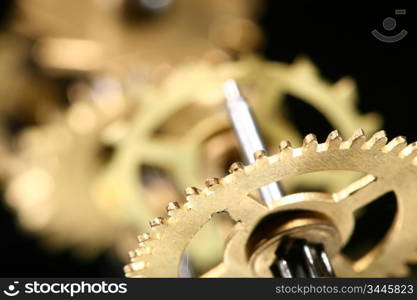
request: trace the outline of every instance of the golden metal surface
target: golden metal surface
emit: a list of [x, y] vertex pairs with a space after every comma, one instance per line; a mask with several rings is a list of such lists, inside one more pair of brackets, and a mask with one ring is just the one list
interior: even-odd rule
[[129, 240], [129, 228], [121, 230], [107, 215], [103, 215], [91, 199], [91, 183], [104, 165], [103, 156], [103, 151], [107, 144], [105, 136], [106, 130], [115, 120], [119, 120], [125, 113], [129, 105], [119, 98], [113, 98], [112, 102], [96, 103], [87, 98], [88, 91], [84, 91], [82, 96], [70, 107], [66, 113], [43, 125], [27, 128], [18, 136], [15, 147], [15, 151], [12, 156], [13, 162], [7, 164], [8, 177], [6, 181], [5, 197], [9, 205], [16, 209], [19, 222], [32, 233], [42, 236], [43, 242], [54, 249], [70, 246], [85, 256], [96, 255], [104, 249], [114, 245], [115, 239], [120, 238], [120, 243], [124, 243], [121, 239]]
[[60, 2], [52, 0], [20, 0], [16, 3], [18, 8], [15, 20], [12, 24], [13, 31], [36, 40], [33, 50], [34, 61], [46, 71], [58, 75], [72, 75], [104, 73], [109, 73], [115, 76], [124, 76], [126, 72], [137, 72], [140, 68], [143, 74], [157, 66], [177, 64], [189, 60], [194, 60], [205, 55], [218, 56], [253, 51], [262, 43], [262, 33], [255, 21], [263, 2], [251, 0], [231, 0], [227, 1], [215, 0], [196, 1], [192, 0], [159, 1], [160, 7], [153, 6], [151, 1], [113, 0], [76, 0]]
[[276, 258], [275, 252], [284, 238], [302, 238], [312, 242], [323, 244], [328, 253], [336, 254], [340, 241], [340, 237], [336, 229], [331, 222], [324, 217], [310, 212], [297, 211], [291, 212], [292, 211], [269, 215], [269, 221], [258, 225], [252, 232], [246, 247], [247, 256], [249, 257], [249, 263], [255, 275], [261, 277], [271, 277], [270, 268]]
[[[287, 93], [299, 97], [312, 106], [318, 108], [329, 121], [344, 133], [353, 131], [352, 124], [360, 124], [373, 133], [378, 127], [378, 117], [374, 114], [360, 115], [354, 106], [354, 87], [349, 79], [344, 79], [332, 86], [319, 79], [313, 66], [307, 60], [300, 60], [292, 65], [268, 62], [252, 57], [236, 62], [231, 62], [215, 65], [204, 62], [186, 65], [171, 73], [166, 79], [156, 86], [150, 86], [143, 94], [135, 116], [125, 137], [117, 143], [114, 157], [102, 175], [97, 181], [97, 192], [105, 203], [126, 203], [130, 214], [145, 215], [147, 201], [142, 201], [144, 186], [138, 188], [136, 177], [138, 166], [151, 165], [162, 169], [169, 174], [180, 191], [189, 184], [194, 184], [209, 174], [217, 176], [223, 175], [228, 154], [239, 151], [230, 130], [230, 126], [223, 106], [222, 83], [228, 78], [237, 78], [242, 84], [243, 88], [251, 88], [251, 100], [257, 117], [269, 144], [277, 144], [281, 138], [288, 137], [294, 142], [300, 141], [300, 137], [293, 125], [284, 118], [277, 118], [275, 111], [285, 110], [283, 100]], [[326, 177], [323, 184], [328, 186], [343, 178]], [[108, 213], [118, 215], [121, 207], [111, 207]], [[142, 227], [146, 222], [142, 217], [135, 217], [136, 222]]]
[[[288, 120], [276, 118], [273, 112], [284, 108], [283, 98], [286, 93], [297, 96], [318, 109], [344, 132], [348, 132], [355, 122], [373, 132], [378, 126], [378, 119], [372, 115], [360, 115], [354, 107], [354, 86], [347, 78], [334, 85], [327, 84], [319, 78], [313, 66], [307, 60], [299, 60], [293, 65], [267, 62], [255, 57], [249, 57], [240, 61], [217, 64], [206, 62], [191, 63], [170, 72], [164, 81], [143, 86], [133, 84], [125, 85], [112, 77], [99, 77], [90, 85], [78, 84], [70, 89], [69, 94], [72, 104], [67, 112], [44, 126], [24, 130], [17, 144], [17, 154], [13, 157], [17, 164], [5, 164], [8, 173], [6, 199], [17, 211], [20, 222], [26, 228], [41, 235], [46, 242], [56, 248], [70, 247], [84, 253], [94, 254], [115, 245], [119, 254], [134, 246], [134, 233], [148, 227], [147, 220], [153, 215], [162, 213], [164, 205], [181, 199], [179, 191], [189, 184], [194, 184], [208, 175], [222, 176], [230, 158], [239, 154], [223, 107], [222, 82], [229, 78], [237, 78], [248, 92], [269, 144], [278, 143], [279, 139], [288, 136], [296, 142], [300, 136]], [[223, 245], [215, 242], [223, 239], [229, 225], [224, 229], [220, 226], [208, 228], [190, 250], [191, 258], [198, 269], [205, 269], [220, 259]], [[328, 176], [323, 185], [328, 186], [346, 179]], [[107, 160], [102, 160], [101, 151], [107, 147], [114, 149]], [[36, 186], [49, 186], [44, 193], [32, 193]], [[43, 173], [44, 183], [30, 184], [38, 175]], [[311, 186], [315, 183], [303, 179], [298, 184]], [[90, 234], [82, 228], [90, 228]]]
[[[235, 228], [225, 247], [223, 262], [205, 275], [207, 276], [238, 277], [252, 277], [256, 275], [249, 261], [248, 244], [255, 229], [264, 219], [272, 214], [286, 212], [305, 211], [324, 216], [341, 238], [335, 240], [336, 246], [329, 249], [337, 276], [405, 276], [408, 270], [406, 264], [417, 247], [416, 234], [417, 189], [413, 186], [417, 179], [416, 142], [408, 145], [403, 137], [397, 137], [388, 142], [384, 131], [379, 131], [367, 140], [361, 130], [357, 130], [348, 140], [342, 140], [337, 131], [331, 132], [324, 143], [318, 143], [313, 134], [305, 138], [302, 147], [292, 148], [287, 141], [277, 154], [259, 159], [254, 164], [239, 168], [232, 168], [233, 173], [218, 180], [218, 184], [207, 187], [187, 196], [185, 203], [176, 209], [170, 210], [159, 226], [153, 226], [145, 241], [140, 242], [129, 264], [124, 269], [127, 277], [177, 277], [182, 253], [195, 234], [217, 213], [227, 213], [236, 223]], [[365, 173], [364, 177], [335, 193], [304, 193], [290, 194], [278, 200], [271, 209], [248, 194], [261, 187], [288, 177], [322, 170], [353, 170]], [[373, 249], [355, 261], [349, 259], [339, 251], [348, 241], [352, 234], [355, 224], [354, 213], [390, 191], [395, 192], [397, 208], [393, 222], [384, 237]]]

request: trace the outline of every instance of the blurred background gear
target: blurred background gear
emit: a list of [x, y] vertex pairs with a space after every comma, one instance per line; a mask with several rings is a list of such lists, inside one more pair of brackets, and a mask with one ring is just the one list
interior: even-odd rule
[[34, 62], [46, 72], [62, 75], [78, 75], [87, 73], [106, 72], [124, 77], [128, 71], [147, 71], [161, 65], [170, 65], [205, 55], [219, 56], [252, 51], [261, 45], [262, 39], [261, 31], [253, 21], [259, 14], [262, 2], [251, 0], [214, 1], [170, 0], [106, 0], [102, 1], [90, 0], [77, 0], [63, 3], [51, 0], [41, 0], [25, 1], [17, 1], [17, 15], [12, 25], [13, 30], [31, 39], [36, 39], [32, 53]]
[[[0, 180], [10, 208], [2, 207], [0, 220], [7, 242], [0, 249], [7, 257], [32, 255], [24, 271], [26, 276], [79, 276], [121, 275], [118, 258], [135, 243], [133, 237], [143, 225], [146, 215], [158, 213], [165, 202], [177, 199], [181, 188], [209, 175], [223, 176], [225, 167], [238, 154], [220, 114], [219, 96], [197, 91], [197, 97], [164, 106], [179, 88], [166, 85], [171, 82], [191, 91], [192, 77], [174, 78], [200, 66], [215, 72], [233, 64], [254, 72], [247, 80], [242, 76], [244, 92], [253, 98], [255, 110], [265, 120], [260, 120], [270, 143], [289, 137], [295, 144], [314, 127], [319, 137], [336, 126], [348, 135], [354, 127], [365, 127], [369, 133], [380, 127], [380, 119], [375, 115], [362, 112], [381, 111], [387, 121], [385, 126], [391, 134], [405, 133], [412, 138], [416, 136], [408, 122], [410, 111], [405, 107], [415, 94], [407, 70], [415, 65], [415, 46], [405, 41], [397, 48], [381, 48], [366, 36], [366, 28], [379, 22], [383, 7], [373, 12], [361, 9], [355, 26], [348, 26], [351, 16], [359, 13], [354, 6], [323, 7], [318, 4], [262, 3], [251, 0], [216, 1], [166, 0], [151, 1], [137, 0], [74, 1], [62, 3], [50, 0], [8, 1], [0, 3], [0, 71], [3, 77], [0, 87]], [[317, 177], [303, 178], [297, 182], [283, 182], [295, 191], [317, 186], [320, 191], [336, 190], [343, 177], [334, 174], [317, 182]], [[136, 141], [137, 124], [151, 124], [149, 139], [160, 152], [147, 151], [148, 155], [136, 160], [132, 154], [139, 148], [149, 147]], [[174, 148], [171, 155], [193, 151], [194, 159], [187, 160], [190, 172], [181, 172], [181, 164], [170, 163], [184, 156], [170, 157], [162, 146], [177, 145], [187, 139], [192, 142]], [[239, 60], [245, 54], [264, 49], [267, 58], [291, 63], [269, 63], [255, 58]], [[197, 242], [189, 250], [203, 256], [212, 250], [220, 254], [221, 244], [206, 249]], [[9, 261], [2, 265], [5, 274], [22, 276], [22, 271]], [[309, 60], [293, 58], [306, 53], [330, 81], [322, 80]], [[12, 215], [17, 207], [19, 223], [30, 231], [21, 232], [14, 227]], [[215, 238], [228, 232], [215, 229], [206, 232], [206, 237]], [[399, 88], [403, 95], [392, 105], [387, 105]], [[104, 183], [116, 177], [123, 190]], [[384, 65], [387, 76], [378, 71], [382, 57], [389, 60]], [[338, 80], [347, 73], [358, 80], [358, 90], [351, 79]], [[122, 164], [128, 161], [134, 162], [127, 176]], [[138, 145], [122, 160], [128, 145]], [[38, 247], [39, 234], [48, 250]], [[357, 89], [363, 101], [355, 103]], [[267, 100], [269, 106], [255, 105]], [[333, 100], [343, 98], [337, 106]], [[155, 113], [145, 114], [158, 109], [161, 115]], [[335, 24], [329, 29], [322, 24]], [[73, 258], [70, 253], [81, 254]], [[208, 261], [202, 269], [213, 263]]]
[[[253, 21], [259, 14], [261, 6], [253, 0], [219, 1], [157, 1], [108, 0], [104, 1], [79, 1], [68, 3], [59, 3], [55, 1], [11, 1], [4, 5], [4, 32], [1, 37], [3, 45], [0, 55], [1, 72], [11, 77], [0, 86], [1, 106], [1, 174], [8, 204], [17, 210], [20, 223], [31, 233], [42, 236], [42, 241], [49, 249], [62, 250], [68, 247], [85, 257], [93, 257], [118, 244], [124, 257], [127, 247], [119, 246], [124, 242], [131, 246], [129, 238], [138, 230], [130, 224], [113, 224], [116, 220], [100, 209], [104, 201], [92, 201], [90, 183], [111, 157], [112, 144], [123, 132], [123, 118], [128, 118], [130, 109], [137, 105], [141, 87], [158, 80], [175, 65], [194, 60], [222, 61], [259, 48], [263, 39], [260, 29]], [[133, 84], [137, 95], [134, 102], [125, 94]], [[153, 180], [153, 186], [158, 185], [158, 180]]]

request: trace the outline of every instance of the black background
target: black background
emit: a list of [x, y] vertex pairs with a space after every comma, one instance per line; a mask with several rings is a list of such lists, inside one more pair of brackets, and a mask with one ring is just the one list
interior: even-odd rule
[[[417, 12], [412, 9], [411, 2], [379, 3], [366, 6], [364, 2], [338, 1], [331, 3], [312, 1], [277, 1], [269, 0], [260, 23], [266, 35], [266, 44], [263, 50], [264, 55], [270, 59], [291, 62], [298, 54], [304, 54], [310, 57], [327, 80], [334, 82], [346, 75], [352, 76], [358, 85], [360, 100], [359, 106], [362, 112], [375, 111], [384, 115], [384, 126], [390, 138], [399, 135], [404, 135], [411, 141], [417, 139], [417, 129], [415, 125], [416, 79], [415, 75], [417, 48], [416, 26]], [[58, 276], [72, 277], [83, 276], [122, 276], [121, 266], [111, 261], [106, 254], [91, 262], [80, 262], [68, 253], [52, 254], [40, 247], [35, 239], [28, 236], [16, 227], [12, 213], [1, 203], [0, 212], [0, 275], [9, 277], [24, 276], [28, 277], [37, 276], [49, 277]], [[295, 107], [291, 115], [296, 119], [300, 129], [305, 134], [314, 131], [320, 137], [329, 132], [328, 124], [324, 121], [310, 116], [311, 111], [302, 107]], [[382, 26], [383, 19], [390, 16], [396, 18], [397, 24], [394, 34], [405, 28], [409, 34], [401, 41], [391, 44], [383, 43], [375, 39], [370, 33], [374, 28], [388, 35]], [[7, 22], [9, 1], [1, 0], [0, 5], [0, 23], [3, 27]], [[393, 11], [397, 8], [407, 9], [406, 16], [395, 16]]]

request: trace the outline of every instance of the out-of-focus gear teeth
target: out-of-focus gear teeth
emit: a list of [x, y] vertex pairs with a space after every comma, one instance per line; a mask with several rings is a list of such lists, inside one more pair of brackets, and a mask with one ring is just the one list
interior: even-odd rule
[[386, 145], [387, 141], [386, 132], [383, 130], [376, 132], [363, 146], [364, 149], [370, 149], [374, 148], [379, 150], [383, 148]]
[[[231, 168], [234, 173], [218, 180], [223, 182], [216, 191], [199, 195], [202, 199], [193, 211], [173, 217], [174, 221], [165, 228], [164, 237], [153, 244], [152, 253], [146, 258], [150, 268], [142, 266], [134, 268], [131, 264], [125, 269], [126, 277], [176, 277], [181, 259], [182, 252], [189, 241], [216, 212], [228, 211], [231, 218], [237, 222], [234, 233], [228, 241], [225, 250], [223, 263], [207, 273], [211, 276], [238, 277], [251, 277], [256, 275], [254, 270], [248, 262], [248, 240], [259, 222], [280, 212], [293, 210], [317, 212], [329, 220], [337, 230], [335, 237], [339, 235], [343, 237], [334, 248], [330, 248], [336, 273], [341, 276], [404, 276], [408, 273], [407, 262], [411, 261], [417, 247], [417, 241], [411, 237], [417, 236], [416, 215], [417, 208], [417, 191], [412, 183], [417, 182], [417, 166], [410, 166], [408, 159], [413, 157], [417, 148], [417, 142], [402, 148], [398, 155], [392, 155], [392, 150], [405, 143], [405, 138], [397, 138], [385, 147], [386, 137], [383, 131], [377, 132], [365, 143], [362, 130], [357, 130], [348, 141], [349, 146], [341, 146], [341, 139], [336, 130], [331, 133], [325, 143], [317, 145], [322, 151], [304, 151], [315, 140], [314, 135], [306, 136], [302, 147], [293, 149], [299, 155], [281, 157], [282, 151], [267, 158], [268, 163], [263, 164], [263, 159], [245, 167], [245, 172], [235, 172], [241, 169], [240, 164]], [[378, 242], [370, 253], [357, 261], [346, 259], [345, 255], [337, 252], [349, 239], [355, 226], [353, 222], [355, 212], [385, 194], [387, 187], [402, 197], [397, 198], [398, 205], [403, 208], [402, 214], [397, 214], [385, 238]], [[334, 194], [316, 193], [301, 193], [285, 195], [274, 208], [270, 208], [256, 200], [246, 196], [253, 191], [272, 182], [279, 181], [286, 177], [322, 170], [359, 170], [367, 174]], [[335, 142], [341, 147], [328, 147]]]
[[258, 150], [254, 152], [253, 155], [254, 159], [257, 160], [262, 159], [266, 157], [266, 153], [265, 150]]
[[240, 171], [244, 169], [244, 167], [243, 163], [239, 162], [235, 162], [233, 163], [232, 163], [228, 170], [229, 170], [229, 173], [234, 173]]
[[[124, 2], [139, 3], [144, 1], [119, 1], [73, 0], [59, 3], [53, 0], [15, 0], [20, 21], [10, 23], [9, 33], [1, 32], [2, 46], [0, 52], [0, 68], [7, 77], [0, 86], [0, 94], [9, 98], [0, 104], [0, 113], [3, 118], [4, 108], [27, 121], [47, 125], [23, 130], [12, 146], [23, 146], [10, 156], [0, 171], [1, 180], [7, 184], [7, 202], [16, 209], [19, 221], [30, 233], [38, 235], [46, 247], [56, 251], [71, 247], [79, 256], [90, 257], [114, 247], [124, 253], [133, 239], [132, 229], [143, 229], [152, 213], [162, 208], [165, 199], [175, 199], [154, 194], [138, 183], [134, 163], [127, 167], [112, 156], [112, 151], [118, 152], [119, 146], [132, 131], [132, 124], [108, 130], [96, 126], [112, 118], [123, 122], [126, 115], [120, 116], [116, 99], [129, 100], [129, 117], [135, 108], [150, 107], [141, 93], [155, 87], [159, 89], [159, 82], [175, 68], [182, 69], [182, 64], [195, 63], [211, 67], [213, 63], [224, 63], [230, 60], [230, 55], [213, 43], [210, 33], [213, 26], [226, 16], [234, 30], [220, 31], [224, 39], [234, 45], [233, 54], [250, 51], [260, 43], [260, 30], [254, 21], [261, 1], [237, 1], [231, 6], [220, 1], [183, 1], [166, 15], [146, 20], [139, 16], [146, 26], [130, 23], [125, 13]], [[42, 173], [43, 178], [51, 178], [47, 193], [37, 182], [25, 180], [32, 167]], [[182, 187], [189, 170], [181, 170], [183, 165], [179, 163], [171, 169], [177, 168], [174, 181]], [[154, 116], [161, 111], [155, 109], [151, 114], [143, 113], [152, 122], [163, 122], [167, 119]], [[91, 83], [89, 93], [78, 95], [80, 81]], [[19, 138], [31, 131], [37, 131], [36, 137], [22, 143]], [[53, 82], [56, 78], [71, 78], [71, 86], [64, 91], [61, 80]], [[80, 103], [85, 101], [97, 104], [99, 114]], [[192, 47], [186, 47], [171, 36], [183, 36]], [[68, 95], [70, 108], [63, 112], [63, 95]], [[61, 132], [51, 137], [46, 132], [58, 126]], [[140, 137], [136, 140], [153, 148], [154, 144]], [[153, 167], [155, 161], [151, 159], [142, 165]], [[172, 99], [157, 99], [156, 105]], [[160, 166], [166, 167], [163, 152]], [[0, 137], [0, 143], [12, 140]], [[113, 172], [119, 174], [114, 177], [106, 175]], [[123, 155], [117, 155], [124, 160], [130, 155]], [[128, 176], [122, 172], [127, 170], [132, 171]], [[154, 130], [153, 126], [143, 126], [147, 129]], [[210, 76], [202, 80], [212, 81]], [[175, 85], [174, 90], [182, 92]]]
[[343, 77], [337, 81], [333, 87], [333, 90], [336, 95], [338, 95], [339, 99], [348, 99], [352, 98], [352, 95], [356, 93], [355, 84], [352, 78], [347, 77]]
[[398, 136], [391, 140], [388, 144], [384, 146], [383, 151], [387, 153], [389, 153], [388, 152], [392, 154], [397, 155], [407, 146], [407, 142], [405, 137], [403, 136]]

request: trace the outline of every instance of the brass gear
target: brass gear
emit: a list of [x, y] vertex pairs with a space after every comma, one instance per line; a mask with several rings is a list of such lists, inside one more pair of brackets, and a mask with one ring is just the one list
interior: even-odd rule
[[[173, 72], [161, 83], [147, 89], [141, 96], [141, 103], [129, 134], [117, 145], [116, 158], [108, 169], [114, 176], [125, 178], [120, 161], [124, 161], [132, 166], [144, 163], [156, 165], [169, 171], [180, 186], [196, 182], [204, 175], [201, 159], [201, 152], [207, 141], [220, 132], [229, 130], [230, 126], [223, 108], [223, 96], [220, 88], [223, 82], [230, 77], [238, 79], [252, 105], [269, 144], [275, 144], [285, 137], [296, 143], [301, 141], [301, 137], [294, 125], [283, 116], [277, 115], [277, 111], [284, 111], [283, 102], [286, 94], [296, 96], [320, 111], [329, 122], [343, 134], [347, 134], [355, 129], [353, 123], [370, 132], [375, 132], [380, 126], [380, 117], [372, 112], [362, 116], [355, 107], [356, 95], [355, 85], [351, 79], [345, 77], [334, 85], [321, 80], [316, 69], [308, 59], [300, 58], [290, 65], [270, 62], [254, 57], [247, 57], [238, 62], [231, 62], [215, 65], [205, 62], [186, 65]], [[227, 149], [209, 157], [210, 174], [220, 173], [223, 166], [219, 166], [216, 160], [235, 145], [228, 138], [228, 142], [215, 144]], [[321, 182], [329, 191], [337, 180], [330, 179]], [[155, 134], [161, 127], [166, 132], [161, 135]]]
[[16, 144], [16, 151], [8, 162], [5, 194], [5, 198], [9, 205], [16, 210], [19, 222], [25, 229], [42, 237], [42, 241], [52, 249], [58, 249], [70, 246], [78, 253], [84, 256], [93, 256], [114, 244], [117, 237], [128, 239], [127, 229], [118, 227], [115, 223], [100, 211], [91, 199], [91, 184], [103, 166], [103, 151], [108, 143], [109, 131], [116, 121], [120, 121], [128, 109], [129, 105], [124, 98], [117, 98], [113, 92], [111, 100], [94, 102], [86, 96], [91, 93], [87, 86], [79, 85], [72, 93], [78, 93], [77, 99], [65, 113], [40, 126], [27, 128], [18, 136]]
[[[155, 213], [155, 206], [147, 200], [149, 196], [143, 183], [137, 180], [138, 169], [144, 165], [158, 167], [167, 173], [177, 188], [181, 189], [187, 185], [196, 183], [209, 174], [223, 175], [224, 165], [218, 161], [225, 160], [225, 153], [237, 148], [230, 134], [230, 124], [224, 111], [224, 101], [221, 87], [223, 82], [231, 77], [237, 79], [251, 102], [269, 144], [274, 144], [286, 136], [294, 142], [300, 141], [301, 137], [291, 122], [281, 116], [276, 116], [277, 107], [283, 108], [285, 95], [290, 94], [303, 100], [320, 111], [335, 128], [340, 128], [343, 135], [355, 130], [351, 124], [356, 124], [371, 132], [375, 132], [379, 126], [380, 118], [375, 114], [361, 115], [355, 107], [356, 95], [354, 82], [347, 77], [332, 85], [322, 80], [313, 64], [307, 58], [299, 58], [292, 64], [269, 62], [254, 56], [248, 56], [236, 62], [228, 62], [217, 64], [202, 62], [185, 65], [170, 73], [165, 80], [140, 91], [140, 103], [128, 133], [115, 147], [115, 153], [111, 161], [97, 179], [93, 187], [94, 197], [101, 208], [114, 219], [118, 219], [137, 228], [146, 228], [148, 217]], [[218, 229], [208, 230], [201, 237], [202, 245], [194, 244], [197, 249], [191, 251], [191, 256], [196, 258], [195, 264], [203, 264], [202, 269], [220, 257], [221, 249], [217, 243], [203, 241], [219, 239]], [[331, 190], [342, 182], [349, 182], [353, 179], [333, 175], [319, 181], [326, 190]], [[317, 186], [315, 178], [298, 178], [294, 185]], [[179, 197], [174, 188], [173, 196], [158, 199], [159, 211], [168, 200]], [[219, 140], [213, 146], [209, 146], [218, 136]], [[227, 132], [222, 136], [216, 134]]]
[[[293, 149], [288, 141], [281, 142], [278, 153], [268, 157], [259, 153], [254, 164], [246, 166], [236, 163], [230, 167], [231, 174], [221, 179], [208, 179], [205, 189], [190, 188], [186, 190], [187, 200], [184, 204], [170, 203], [167, 208], [169, 218], [157, 218], [149, 222], [153, 232], [139, 236], [139, 247], [130, 253], [131, 261], [124, 269], [127, 277], [177, 277], [182, 253], [195, 234], [217, 213], [227, 213], [236, 223], [235, 229], [226, 243], [223, 262], [207, 274], [207, 276], [240, 277], [266, 276], [271, 275], [270, 270], [258, 267], [271, 264], [271, 249], [276, 249], [281, 234], [308, 236], [325, 243], [338, 276], [404, 276], [407, 272], [406, 264], [417, 247], [416, 235], [417, 189], [413, 186], [417, 179], [417, 142], [407, 145], [404, 137], [396, 137], [388, 143], [384, 130], [377, 132], [367, 141], [362, 130], [358, 130], [348, 139], [343, 142], [337, 131], [331, 132], [325, 142], [319, 144], [313, 134], [306, 135], [302, 147]], [[355, 261], [348, 260], [339, 250], [347, 243], [355, 226], [354, 212], [390, 191], [396, 193], [397, 209], [393, 223], [382, 240], [367, 254]], [[296, 175], [325, 170], [354, 170], [366, 173], [367, 175], [334, 194], [318, 193], [307, 193], [291, 194], [280, 199], [271, 208], [250, 196], [252, 192], [268, 184]], [[281, 231], [265, 231], [264, 225], [271, 215], [284, 214], [305, 214], [309, 215], [294, 223], [281, 221]], [[271, 236], [257, 236], [262, 232], [275, 233]]]
[[[285, 136], [295, 143], [302, 141], [300, 135], [292, 124], [284, 118], [276, 116], [277, 107], [282, 107], [285, 94], [297, 96], [319, 110], [335, 128], [339, 128], [342, 134], [347, 134], [355, 129], [352, 124], [356, 124], [370, 132], [374, 132], [379, 128], [380, 117], [373, 113], [361, 115], [355, 107], [356, 95], [354, 83], [348, 78], [343, 78], [333, 86], [319, 79], [318, 73], [310, 61], [302, 57], [292, 65], [268, 62], [255, 57], [248, 57], [238, 62], [229, 62], [216, 65], [205, 62], [195, 63], [184, 66], [171, 73], [163, 82], [150, 86], [140, 92], [140, 104], [126, 136], [115, 145], [116, 149], [114, 158], [97, 181], [98, 198], [107, 203], [135, 203], [141, 205], [140, 209], [128, 208], [132, 215], [135, 211], [144, 210], [139, 192], [136, 184], [132, 183], [132, 179], [136, 179], [137, 167], [144, 164], [159, 167], [171, 174], [177, 186], [183, 187], [197, 182], [206, 175], [201, 157], [205, 143], [218, 133], [231, 129], [224, 110], [221, 86], [227, 78], [235, 78], [239, 80], [251, 103], [269, 144], [275, 144]], [[224, 172], [216, 160], [225, 150], [216, 156], [210, 156], [211, 174]], [[321, 183], [328, 187], [334, 185], [334, 178], [329, 178]], [[109, 214], [121, 215], [116, 207], [111, 207]], [[235, 147], [230, 139], [225, 143], [228, 149]], [[135, 218], [142, 227], [146, 222], [140, 218]], [[162, 128], [165, 134], [155, 133]], [[139, 97], [132, 91], [131, 98]]]
[[[19, 218], [24, 227], [41, 234], [55, 247], [74, 247], [84, 253], [89, 249], [101, 250], [115, 244], [119, 252], [123, 253], [134, 245], [134, 233], [145, 228], [147, 219], [158, 211], [165, 204], [164, 200], [179, 197], [176, 189], [197, 181], [205, 175], [200, 154], [205, 141], [218, 132], [230, 127], [222, 108], [223, 97], [219, 88], [224, 80], [231, 77], [241, 79], [243, 84], [255, 99], [254, 106], [257, 113], [265, 121], [261, 125], [268, 127], [267, 134], [273, 144], [286, 134], [279, 129], [286, 128], [292, 140], [297, 141], [296, 131], [286, 122], [271, 127], [268, 123], [276, 121], [269, 108], [282, 102], [284, 92], [293, 93], [319, 109], [328, 117], [341, 106], [346, 113], [339, 118], [332, 117], [337, 126], [348, 132], [352, 123], [360, 124], [372, 132], [378, 127], [378, 119], [373, 115], [360, 115], [354, 108], [354, 86], [350, 80], [344, 79], [334, 86], [321, 81], [315, 69], [307, 59], [300, 59], [292, 65], [266, 62], [258, 58], [249, 57], [239, 62], [231, 62], [214, 65], [207, 62], [194, 63], [180, 67], [159, 84], [154, 82], [137, 90], [135, 83], [122, 91], [110, 91], [108, 99], [89, 99], [92, 92], [89, 88], [80, 96], [70, 90], [73, 103], [66, 114], [57, 117], [54, 121], [40, 127], [25, 130], [20, 139], [20, 150], [14, 158], [15, 164], [7, 164], [8, 173], [6, 199], [18, 212]], [[151, 191], [138, 180], [136, 168], [142, 164], [163, 168], [173, 179], [175, 186], [166, 193], [155, 196], [154, 190], [168, 190], [165, 181]], [[50, 193], [37, 198], [28, 190], [33, 168], [54, 179], [54, 186]], [[117, 149], [108, 164], [103, 164], [96, 155], [103, 144], [103, 136], [111, 131], [128, 133], [118, 142], [110, 141]], [[84, 113], [92, 115], [96, 123], [92, 130], [80, 134], [69, 125], [68, 121], [74, 113]], [[215, 243], [210, 243], [213, 247], [199, 246], [200, 251], [190, 253], [200, 263], [207, 264], [223, 250]], [[172, 125], [171, 116], [178, 116], [188, 105], [196, 109], [197, 122], [189, 124], [192, 114], [188, 114], [186, 120]], [[110, 118], [106, 115], [115, 111], [114, 106], [100, 107], [115, 98], [128, 103], [126, 111]], [[94, 231], [93, 238], [72, 224], [77, 216], [80, 226], [89, 228]], [[175, 130], [160, 136], [153, 134], [164, 124]], [[125, 123], [123, 116], [137, 106], [134, 121]], [[216, 230], [211, 230], [202, 240], [212, 240], [220, 237]], [[182, 126], [191, 129], [178, 139], [175, 131]], [[43, 218], [33, 218], [37, 207], [42, 213]], [[208, 159], [213, 162], [224, 154], [220, 153]], [[223, 166], [216, 163], [215, 172], [222, 172]], [[57, 157], [61, 164], [51, 163], [51, 157]], [[228, 141], [226, 151], [234, 145]], [[88, 180], [78, 180], [88, 175]], [[152, 195], [156, 201], [148, 201]]]
[[[22, 35], [37, 40], [33, 49], [33, 59], [44, 70], [55, 75], [72, 75], [106, 73], [123, 78], [128, 72], [148, 72], [158, 66], [174, 65], [186, 58], [199, 58], [205, 55], [219, 57], [227, 56], [226, 52], [231, 54], [252, 52], [263, 42], [262, 32], [255, 22], [263, 5], [262, 1], [248, 0], [234, 0], [226, 2], [218, 0], [193, 1], [187, 0], [166, 1], [166, 6], [159, 9], [152, 9], [144, 1], [118, 0], [103, 1], [87, 0], [74, 0], [70, 2], [61, 3], [51, 0], [35, 0], [29, 1], [17, 0], [17, 20], [11, 23], [12, 30]], [[183, 41], [188, 41], [185, 48]]]

